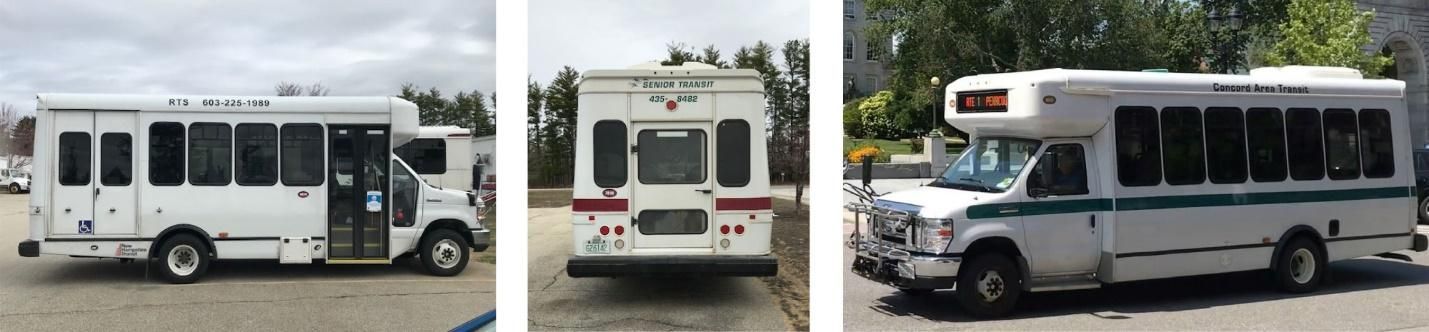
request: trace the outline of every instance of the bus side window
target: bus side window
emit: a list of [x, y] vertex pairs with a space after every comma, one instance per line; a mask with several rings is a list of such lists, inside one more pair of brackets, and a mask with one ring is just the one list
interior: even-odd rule
[[415, 225], [416, 218], [418, 194], [418, 183], [415, 175], [412, 174], [396, 160], [391, 161], [393, 191], [393, 204], [392, 225], [399, 227], [409, 227]]
[[236, 159], [235, 166], [235, 180], [239, 185], [254, 186], [270, 186], [276, 184], [278, 175], [277, 164], [277, 126], [270, 124], [243, 123], [236, 126], [234, 131], [235, 135]]
[[1358, 133], [1355, 114], [1353, 110], [1345, 109], [1327, 109], [1322, 113], [1323, 117], [1325, 148], [1325, 158], [1326, 172], [1331, 180], [1337, 180], [1358, 179], [1360, 174], [1360, 155], [1358, 149]]
[[717, 179], [721, 187], [742, 187], [748, 184], [750, 179], [750, 128], [748, 122], [741, 120], [723, 120], [718, 125], [716, 135], [717, 142], [716, 169]]
[[592, 129], [591, 137], [592, 147], [593, 179], [596, 185], [603, 188], [615, 188], [622, 187], [626, 184], [628, 175], [628, 142], [626, 126], [623, 122], [616, 120], [603, 120], [595, 123]]
[[222, 186], [227, 185], [231, 182], [232, 154], [232, 129], [227, 123], [195, 123], [189, 126], [189, 182], [194, 185], [215, 186]]
[[1321, 136], [1321, 120], [1317, 110], [1308, 108], [1291, 108], [1286, 111], [1286, 134], [1290, 175], [1292, 179], [1300, 181], [1313, 180], [1319, 180], [1324, 177], [1323, 142]]
[[1202, 122], [1202, 118], [1199, 110], [1191, 107], [1168, 107], [1161, 110], [1162, 142], [1164, 147], [1162, 151], [1163, 167], [1166, 183], [1172, 185], [1185, 185], [1200, 184], [1205, 181], [1205, 154]]
[[418, 138], [401, 146], [396, 149], [396, 153], [403, 161], [408, 162], [412, 169], [419, 174], [443, 174], [447, 171], [446, 148], [445, 139], [437, 138]]
[[1285, 180], [1287, 175], [1286, 164], [1286, 147], [1283, 117], [1279, 109], [1271, 108], [1250, 108], [1245, 115], [1247, 128], [1246, 132], [1249, 149], [1249, 155], [1250, 177], [1256, 182], [1279, 182]]
[[1245, 182], [1247, 178], [1247, 169], [1245, 131], [1245, 123], [1240, 109], [1227, 107], [1212, 107], [1206, 109], [1204, 116], [1207, 158], [1207, 174], [1211, 182], [1216, 184], [1239, 183]]
[[157, 186], [176, 186], [182, 184], [185, 176], [183, 167], [185, 158], [184, 143], [184, 125], [177, 122], [155, 122], [149, 126], [149, 152], [148, 163], [150, 184]]
[[1029, 197], [1037, 197], [1071, 195], [1084, 195], [1088, 193], [1084, 154], [1080, 144], [1059, 144], [1048, 147], [1032, 171], [1029, 178], [1028, 193]]
[[324, 163], [326, 158], [323, 128], [319, 124], [304, 123], [300, 124], [285, 124], [280, 128], [281, 166], [280, 179], [285, 186], [318, 186], [324, 183], [326, 175]]
[[1156, 110], [1150, 107], [1128, 106], [1117, 107], [1115, 114], [1115, 130], [1117, 150], [1117, 169], [1119, 182], [1124, 186], [1155, 186], [1161, 182], [1161, 160], [1159, 127]]
[[129, 186], [132, 180], [132, 136], [127, 133], [103, 133], [100, 140], [100, 165], [99, 169], [100, 183], [106, 186]]
[[92, 152], [91, 147], [91, 135], [84, 132], [64, 132], [59, 135], [59, 141], [58, 180], [61, 185], [88, 185], [90, 181]]
[[1383, 178], [1392, 177], [1395, 171], [1390, 114], [1384, 109], [1366, 109], [1360, 111], [1359, 116], [1361, 149], [1363, 164], [1363, 172], [1366, 178]]

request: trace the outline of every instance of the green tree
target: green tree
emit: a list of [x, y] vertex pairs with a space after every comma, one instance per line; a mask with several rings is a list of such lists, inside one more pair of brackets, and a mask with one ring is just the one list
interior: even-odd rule
[[724, 69], [730, 68], [730, 64], [723, 60], [720, 52], [712, 43], [701, 50], [701, 54], [696, 57], [696, 61], [716, 66], [717, 68]]
[[528, 91], [527, 95], [528, 101], [526, 138], [528, 142], [528, 185], [542, 183], [540, 170], [544, 160], [542, 121], [542, 114], [544, 98], [543, 91], [539, 83], [531, 80], [528, 75]]
[[866, 98], [856, 98], [845, 103], [843, 107], [843, 114], [842, 118], [844, 134], [849, 137], [856, 138], [866, 138], [865, 129], [862, 125], [862, 113], [859, 107]]
[[1366, 53], [1360, 48], [1372, 42], [1368, 28], [1375, 15], [1373, 11], [1359, 12], [1352, 0], [1292, 0], [1287, 8], [1287, 20], [1278, 26], [1281, 37], [1266, 55], [1266, 64], [1272, 66], [1293, 65], [1338, 66], [1358, 69], [1367, 76], [1377, 77], [1391, 59], [1378, 53]]
[[543, 95], [545, 109], [543, 114], [542, 143], [544, 149], [542, 177], [549, 185], [571, 184], [572, 178], [576, 127], [579, 72], [569, 66], [565, 66], [547, 86]]
[[695, 54], [689, 50], [689, 46], [684, 43], [671, 42], [666, 44], [667, 52], [667, 59], [660, 61], [661, 65], [673, 66], [677, 66], [687, 62], [700, 62]]
[[858, 107], [861, 118], [861, 123], [865, 137], [884, 139], [898, 138], [903, 132], [895, 122], [891, 104], [895, 95], [892, 91], [882, 90], [863, 100]]

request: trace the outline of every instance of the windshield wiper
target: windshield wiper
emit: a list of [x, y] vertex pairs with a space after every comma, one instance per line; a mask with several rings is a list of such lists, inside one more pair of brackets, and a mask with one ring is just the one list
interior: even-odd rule
[[997, 189], [991, 186], [987, 185], [981, 180], [969, 177], [965, 177], [963, 178], [959, 178], [958, 181], [964, 181], [968, 182], [976, 187], [981, 189], [987, 192], [997, 192]]

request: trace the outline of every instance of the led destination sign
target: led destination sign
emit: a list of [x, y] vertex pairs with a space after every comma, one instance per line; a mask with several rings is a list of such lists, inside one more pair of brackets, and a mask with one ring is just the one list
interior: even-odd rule
[[991, 90], [985, 91], [964, 92], [956, 94], [956, 103], [955, 107], [957, 113], [998, 112], [1006, 112], [1008, 108], [1008, 99], [1007, 90]]

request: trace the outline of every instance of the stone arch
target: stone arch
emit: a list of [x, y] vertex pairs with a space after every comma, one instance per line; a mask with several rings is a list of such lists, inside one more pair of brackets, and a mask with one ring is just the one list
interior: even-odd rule
[[1375, 51], [1387, 48], [1393, 51], [1393, 60], [1397, 69], [1396, 77], [1406, 83], [1405, 94], [1410, 121], [1412, 147], [1422, 147], [1429, 142], [1429, 78], [1426, 74], [1425, 54], [1423, 46], [1416, 37], [1406, 31], [1394, 31], [1388, 33], [1384, 36]]

